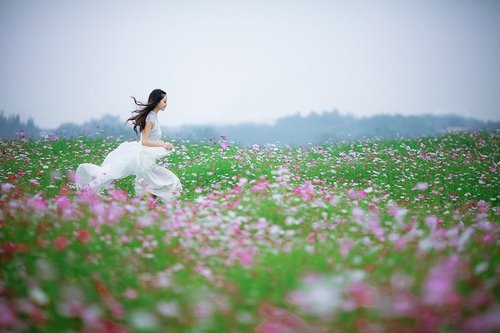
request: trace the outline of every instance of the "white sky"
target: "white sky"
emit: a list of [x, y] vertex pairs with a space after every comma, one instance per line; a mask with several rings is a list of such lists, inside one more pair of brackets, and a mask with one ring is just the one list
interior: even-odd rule
[[20, 114], [22, 119], [33, 118], [36, 124], [44, 128], [54, 128], [65, 122], [80, 123], [107, 114], [118, 115], [125, 120], [134, 108], [130, 95], [146, 101], [150, 91], [158, 87], [168, 92], [169, 106], [160, 119], [162, 125], [175, 126], [186, 124], [225, 124], [241, 122], [270, 122], [288, 114], [318, 112], [335, 109], [358, 116], [386, 113], [418, 114], [423, 113], [450, 113], [500, 121], [500, 0], [423, 0], [267, 1], [263, 0], [243, 1], [166, 1], [98, 1], [0, 0], [0, 109], [6, 114]]

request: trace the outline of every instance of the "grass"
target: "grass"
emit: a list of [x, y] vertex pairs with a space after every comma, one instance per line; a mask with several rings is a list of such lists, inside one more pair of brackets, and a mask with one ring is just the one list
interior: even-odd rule
[[175, 142], [176, 152], [160, 162], [180, 177], [185, 191], [177, 200], [157, 205], [133, 195], [133, 176], [119, 180], [101, 195], [75, 189], [71, 181], [72, 173], [80, 163], [100, 164], [108, 153], [120, 144], [120, 140], [88, 137], [51, 140], [10, 140], [1, 142], [0, 291], [0, 328], [7, 331], [160, 332], [351, 332], [494, 331], [500, 329], [492, 318], [499, 304], [498, 262], [498, 218], [500, 145], [498, 134], [481, 132], [385, 141], [375, 140], [304, 147], [278, 147], [274, 145], [234, 146], [224, 149], [217, 143]]

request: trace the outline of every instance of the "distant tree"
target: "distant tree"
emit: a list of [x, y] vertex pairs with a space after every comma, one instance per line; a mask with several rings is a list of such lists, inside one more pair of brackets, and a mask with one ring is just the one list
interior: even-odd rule
[[[500, 131], [500, 122], [487, 122], [455, 115], [433, 115], [429, 114], [408, 116], [381, 114], [369, 117], [357, 118], [351, 115], [343, 115], [337, 110], [319, 112], [313, 112], [305, 117], [298, 113], [278, 119], [274, 125], [247, 123], [235, 125], [215, 126], [202, 125], [198, 126], [183, 126], [179, 128], [163, 128], [163, 134], [166, 138], [218, 142], [221, 136], [227, 136], [230, 141], [246, 145], [268, 143], [286, 145], [293, 145], [320, 144], [326, 142], [336, 142], [370, 138], [385, 138], [414, 137], [426, 135], [436, 135], [451, 131], [461, 130], [476, 131], [480, 130], [495, 131]], [[128, 140], [136, 140], [137, 136], [133, 132], [131, 126], [118, 116], [106, 115], [101, 118], [88, 121], [81, 125], [70, 123], [63, 124], [55, 130], [56, 135], [62, 137], [78, 136], [82, 135], [91, 136], [105, 136], [122, 137]], [[18, 115], [6, 117], [2, 112], [0, 116], [0, 123], [1, 137], [16, 137], [21, 130], [27, 136], [37, 136], [41, 133], [31, 118], [26, 122], [21, 122]]]
[[136, 137], [130, 125], [126, 125], [125, 120], [117, 116], [106, 115], [98, 119], [92, 119], [81, 125], [77, 125], [72, 123], [66, 123], [59, 126], [56, 130], [56, 134], [61, 136], [79, 136], [83, 135], [88, 136], [102, 136], [123, 137], [128, 139], [132, 139]]
[[36, 137], [40, 135], [40, 130], [34, 123], [33, 119], [29, 118], [26, 122], [21, 121], [19, 115], [12, 115], [6, 116], [2, 110], [0, 113], [0, 138], [14, 138], [22, 136], [29, 137]]

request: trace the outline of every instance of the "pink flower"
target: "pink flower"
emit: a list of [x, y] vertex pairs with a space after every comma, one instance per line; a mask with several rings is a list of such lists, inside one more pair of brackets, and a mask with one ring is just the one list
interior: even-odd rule
[[88, 243], [90, 241], [91, 237], [90, 233], [87, 230], [83, 229], [81, 230], [75, 231], [74, 236], [75, 234], [75, 238], [79, 240], [82, 244]]
[[365, 283], [360, 281], [361, 282], [354, 282], [349, 284], [345, 291], [346, 296], [348, 300], [352, 301], [356, 307], [371, 307], [375, 305], [376, 297], [376, 290], [371, 286]]
[[341, 255], [345, 258], [348, 253], [352, 247], [353, 246], [353, 242], [350, 240], [343, 240], [340, 247], [340, 251]]
[[134, 289], [128, 288], [124, 293], [123, 295], [127, 298], [132, 299], [136, 299], [138, 295], [137, 291]]
[[367, 223], [369, 229], [379, 240], [383, 240], [384, 231], [382, 227], [381, 228], [378, 221], [374, 219], [370, 219]]
[[1, 186], [2, 192], [6, 193], [10, 192], [10, 191], [13, 187], [14, 186], [8, 183], [2, 183]]
[[468, 302], [468, 307], [473, 310], [479, 308], [483, 307], [488, 304], [492, 300], [492, 296], [485, 291], [483, 290], [478, 290], [474, 292], [468, 297], [467, 304]]
[[25, 139], [26, 137], [26, 132], [23, 130], [19, 130], [21, 131], [17, 131], [16, 134], [17, 136], [18, 134], [19, 139]]
[[227, 136], [221, 136], [220, 148], [221, 147], [223, 149], [228, 149], [230, 146], [228, 142], [227, 143], [228, 139]]
[[397, 204], [393, 204], [390, 208], [390, 215], [395, 217], [397, 221], [402, 222], [404, 218], [408, 211], [407, 209], [399, 207]]
[[358, 191], [351, 189], [348, 192], [348, 198], [352, 200], [361, 199], [366, 198], [367, 194], [367, 192], [363, 190], [359, 191]]
[[261, 180], [257, 181], [255, 185], [253, 186], [251, 190], [257, 192], [262, 192], [266, 190], [266, 189], [270, 187], [270, 183], [267, 181], [259, 181]]
[[245, 248], [237, 248], [229, 255], [239, 260], [241, 264], [247, 267], [251, 266], [253, 262], [254, 256], [257, 250], [253, 247], [249, 247]]
[[440, 223], [438, 219], [435, 215], [430, 215], [432, 216], [427, 216], [425, 220], [425, 223], [430, 227], [432, 231], [435, 231], [438, 227]]
[[55, 202], [58, 210], [62, 211], [63, 210], [70, 207], [72, 204], [71, 200], [65, 196], [60, 196], [55, 199]]
[[91, 189], [89, 188], [85, 188], [77, 192], [78, 195], [80, 200], [84, 203], [91, 205], [96, 205], [94, 204], [100, 203], [101, 200], [99, 196]]
[[201, 266], [203, 265], [198, 265], [193, 269], [201, 275], [208, 279], [210, 279], [213, 277], [213, 273], [211, 269], [207, 267]]
[[27, 204], [34, 212], [40, 214], [44, 212], [47, 208], [47, 204], [45, 200], [39, 196], [38, 195], [28, 199]]
[[265, 317], [264, 321], [255, 328], [255, 333], [306, 333], [325, 332], [326, 330], [314, 327], [310, 325], [302, 319], [295, 315], [287, 311], [264, 304], [259, 308], [259, 312]]
[[491, 243], [495, 242], [495, 237], [493, 235], [489, 234], [487, 234], [482, 237], [481, 241], [486, 244], [493, 244]]
[[354, 207], [352, 210], [352, 215], [354, 219], [361, 222], [364, 215], [363, 209], [359, 207]]
[[18, 319], [16, 315], [15, 310], [2, 301], [0, 303], [0, 326], [13, 326], [17, 324], [18, 324]]
[[145, 228], [150, 227], [154, 225], [154, 221], [152, 217], [150, 216], [140, 216], [137, 220], [137, 226], [140, 228]]
[[413, 189], [414, 190], [421, 190], [419, 191], [426, 190], [428, 187], [428, 183], [426, 182], [419, 182], [421, 183], [417, 183]]
[[393, 243], [395, 247], [398, 252], [402, 251], [410, 241], [410, 239], [405, 237], [399, 237], [393, 241]]
[[294, 194], [299, 195], [302, 197], [303, 201], [307, 201], [311, 200], [315, 193], [314, 187], [312, 182], [310, 181], [305, 181], [303, 185], [299, 186], [296, 186], [294, 190]]
[[400, 316], [410, 315], [414, 314], [417, 309], [417, 303], [415, 298], [410, 294], [406, 292], [399, 292], [394, 298], [392, 304], [392, 309], [395, 315]]
[[101, 201], [96, 201], [91, 204], [95, 217], [96, 215], [97, 224], [104, 224], [104, 223], [112, 225], [118, 223], [122, 217], [126, 212], [124, 208], [114, 203], [110, 204], [111, 205], [106, 204]]
[[178, 303], [174, 301], [168, 302], [160, 301], [156, 306], [156, 310], [157, 310], [159, 314], [165, 317], [177, 317], [180, 315], [180, 311]]
[[496, 332], [500, 331], [500, 317], [498, 314], [500, 310], [500, 306], [496, 305], [487, 312], [483, 314], [478, 314], [472, 317], [466, 321], [464, 327], [466, 332], [476, 333], [485, 332]]
[[69, 170], [67, 173], [68, 178], [73, 184], [75, 181], [75, 170]]
[[489, 209], [489, 203], [483, 200], [481, 200], [477, 203], [477, 207], [478, 207], [480, 212], [483, 213], [487, 213]]
[[63, 250], [68, 246], [70, 242], [69, 241], [66, 237], [62, 236], [57, 236], [59, 237], [56, 237], [53, 243], [54, 244], [54, 248], [58, 251], [62, 251]]
[[116, 201], [122, 202], [126, 200], [128, 196], [126, 192], [122, 190], [118, 189], [114, 189], [109, 192], [109, 193], [112, 199]]
[[111, 204], [108, 211], [108, 218], [107, 222], [111, 224], [115, 224], [119, 222], [122, 217], [125, 213], [125, 209], [122, 207], [115, 204]]
[[457, 255], [453, 255], [447, 260], [432, 269], [428, 275], [424, 283], [423, 299], [425, 303], [436, 306], [453, 305], [460, 301], [460, 296], [457, 292], [455, 286], [455, 281], [459, 266], [459, 258]]

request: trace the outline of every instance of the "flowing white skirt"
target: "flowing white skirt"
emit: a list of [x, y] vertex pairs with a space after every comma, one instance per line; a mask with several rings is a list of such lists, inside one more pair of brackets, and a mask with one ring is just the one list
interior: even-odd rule
[[173, 198], [182, 191], [182, 186], [177, 176], [169, 170], [156, 164], [157, 159], [168, 155], [172, 152], [160, 147], [147, 147], [138, 142], [126, 142], [122, 143], [114, 150], [107, 155], [101, 166], [87, 163], [79, 165], [75, 173], [75, 182], [78, 188], [91, 188], [98, 191], [102, 191], [106, 187], [114, 180], [122, 178], [131, 175], [136, 175], [135, 186], [136, 195], [141, 196], [146, 192], [153, 194], [165, 200]]

